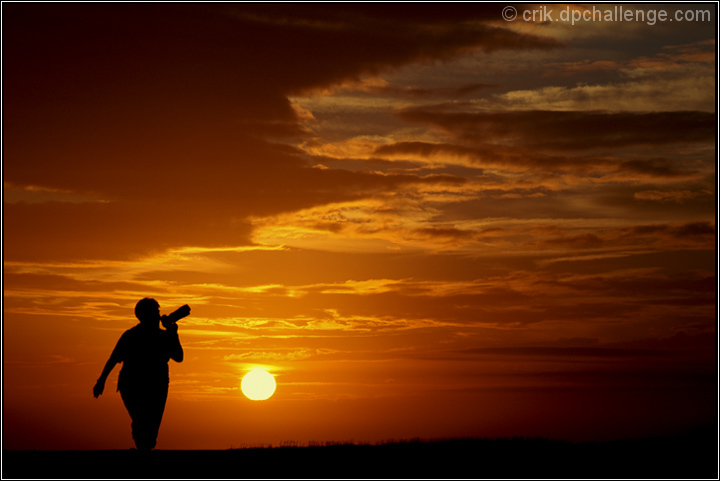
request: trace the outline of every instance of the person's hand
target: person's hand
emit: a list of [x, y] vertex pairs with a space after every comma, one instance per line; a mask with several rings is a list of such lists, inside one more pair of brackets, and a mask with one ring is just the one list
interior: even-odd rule
[[98, 379], [93, 389], [93, 393], [95, 398], [97, 398], [103, 393], [105, 385], [105, 381], [102, 379]]
[[166, 330], [172, 333], [177, 333], [178, 331], [178, 324], [173, 322], [174, 323], [170, 323], [165, 326]]

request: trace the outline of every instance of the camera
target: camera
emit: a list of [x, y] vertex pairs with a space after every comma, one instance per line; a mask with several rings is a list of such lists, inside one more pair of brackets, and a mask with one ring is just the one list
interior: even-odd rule
[[161, 323], [166, 329], [168, 325], [175, 323], [179, 320], [189, 315], [190, 313], [190, 307], [186, 304], [176, 310], [170, 314], [161, 316]]

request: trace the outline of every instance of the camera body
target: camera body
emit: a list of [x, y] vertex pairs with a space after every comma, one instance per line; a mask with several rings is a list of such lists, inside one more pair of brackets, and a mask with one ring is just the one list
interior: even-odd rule
[[170, 314], [161, 316], [161, 322], [163, 327], [167, 328], [171, 324], [175, 323], [179, 320], [189, 315], [190, 313], [190, 308], [187, 304], [182, 306]]

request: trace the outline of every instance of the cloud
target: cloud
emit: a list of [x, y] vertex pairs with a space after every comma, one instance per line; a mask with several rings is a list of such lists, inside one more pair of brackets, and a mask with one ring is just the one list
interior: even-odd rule
[[[4, 12], [12, 21], [4, 35], [17, 46], [5, 55], [5, 116], [14, 119], [4, 133], [4, 177], [18, 192], [7, 207], [8, 251], [14, 258], [130, 255], [185, 245], [229, 246], [249, 244], [247, 215], [266, 215], [368, 195], [362, 184], [385, 188], [416, 179], [310, 169], [302, 152], [267, 139], [301, 138], [307, 133], [299, 127], [299, 112], [287, 98], [292, 93], [348, 81], [393, 66], [444, 57], [471, 49], [526, 49], [555, 47], [559, 43], [485, 24], [495, 7], [454, 9], [455, 15], [434, 7], [389, 21], [400, 12], [392, 6], [316, 8], [311, 6], [176, 5], [169, 8], [150, 5], [17, 5]], [[69, 205], [74, 199], [100, 199], [110, 205]], [[41, 241], [41, 225], [58, 240], [51, 245]], [[62, 224], [66, 222], [82, 222], [82, 226]], [[38, 205], [21, 205], [22, 199]], [[467, 21], [457, 24], [460, 15]]]
[[436, 112], [420, 109], [411, 109], [397, 113], [405, 121], [430, 125], [441, 129], [454, 137], [472, 144], [511, 142], [515, 145], [559, 151], [571, 151], [634, 146], [645, 146], [681, 143], [710, 143], [714, 137], [714, 114], [706, 112], [651, 112], [557, 111], [529, 110], [506, 112]]
[[[620, 57], [606, 59], [605, 55], [577, 60], [550, 63], [543, 73], [544, 77], [557, 80], [558, 84], [527, 89], [515, 89], [484, 98], [477, 103], [486, 109], [535, 110], [616, 110], [653, 112], [678, 110], [683, 111], [693, 110], [714, 112], [715, 41], [711, 39], [688, 44], [672, 45], [665, 44], [655, 55], [636, 56], [629, 59]], [[575, 85], [565, 85], [567, 77], [576, 79]], [[597, 77], [604, 78], [604, 82], [598, 82]]]
[[660, 111], [693, 110], [712, 112], [714, 108], [714, 96], [712, 95], [713, 77], [708, 75], [700, 75], [687, 78], [620, 82], [611, 84], [579, 85], [572, 87], [553, 86], [540, 88], [535, 90], [519, 90], [501, 94], [487, 102], [480, 102], [479, 106], [491, 109], [534, 110], [556, 110], [561, 111], [606, 109], [610, 105], [612, 110], [638, 111]]
[[647, 190], [645, 191], [637, 192], [633, 195], [636, 200], [643, 201], [674, 202], [682, 204], [684, 201], [701, 197], [712, 195], [712, 192], [706, 190], [702, 191], [678, 190], [669, 191]]
[[55, 365], [74, 364], [78, 362], [76, 359], [71, 358], [61, 355], [53, 354], [55, 355], [45, 355], [38, 359], [17, 361], [9, 360], [11, 361], [5, 361], [12, 365], [27, 367], [46, 367]]
[[[470, 96], [478, 92], [499, 87], [494, 84], [475, 83], [458, 86], [448, 87], [429, 87], [407, 86], [402, 87], [390, 85], [386, 80], [378, 77], [372, 77], [334, 86], [332, 90], [323, 92], [323, 95], [333, 95], [335, 98], [343, 93], [354, 92], [361, 92], [375, 96], [386, 97], [390, 97], [396, 100], [403, 99], [430, 99], [434, 98], [451, 99], [458, 99]], [[387, 99], [384, 104], [387, 105]]]
[[235, 354], [230, 354], [223, 356], [223, 360], [228, 361], [237, 362], [256, 361], [254, 362], [273, 361], [295, 361], [304, 360], [333, 353], [333, 350], [323, 349], [299, 349], [297, 350], [273, 351], [247, 351]]
[[[648, 76], [671, 72], [675, 74], [687, 74], [692, 69], [696, 69], [700, 67], [711, 67], [715, 62], [715, 39], [709, 39], [688, 44], [674, 45], [664, 45], [659, 52], [651, 56], [640, 56], [629, 59], [605, 60], [586, 59], [552, 63], [546, 75], [550, 76], [559, 75], [573, 75], [580, 72], [609, 71], [619, 71], [623, 76], [633, 78]], [[706, 69], [704, 73], [709, 73]]]
[[514, 348], [510, 347], [508, 348], [482, 348], [466, 350], [461, 353], [465, 354], [480, 355], [501, 355], [517, 357], [518, 356], [546, 357], [561, 358], [565, 357], [582, 358], [586, 357], [601, 358], [644, 358], [663, 357], [668, 356], [666, 352], [660, 351], [633, 349], [622, 349], [603, 347], [524, 347]]
[[[438, 142], [395, 142], [377, 147], [374, 153], [381, 158], [396, 160], [412, 160], [431, 165], [460, 165], [491, 170], [497, 174], [504, 173], [511, 177], [497, 182], [495, 188], [509, 190], [520, 187], [516, 173], [543, 173], [543, 179], [535, 178], [536, 184], [553, 190], [553, 179], [550, 173], [565, 174], [564, 178], [572, 184], [606, 182], [619, 182], [635, 180], [697, 180], [705, 175], [704, 169], [700, 170], [697, 164], [690, 167], [666, 158], [651, 158], [639, 160], [628, 160], [612, 155], [582, 155], [538, 151], [536, 146], [520, 147], [493, 144], [489, 143], [476, 146]], [[517, 145], [523, 143], [516, 138]], [[532, 182], [528, 177], [525, 182]]]
[[[686, 44], [674, 45], [667, 45], [663, 47], [662, 51], [651, 57], [644, 56], [635, 58], [623, 64], [623, 73], [631, 77], [637, 77], [664, 72], [679, 73], [687, 73], [691, 68], [706, 67], [712, 68], [715, 63], [715, 38]], [[709, 75], [709, 70], [700, 71]]]

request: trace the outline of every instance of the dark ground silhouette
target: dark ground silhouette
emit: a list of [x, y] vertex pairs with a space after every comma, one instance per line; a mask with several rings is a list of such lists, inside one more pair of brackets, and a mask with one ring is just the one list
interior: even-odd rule
[[549, 479], [560, 478], [585, 479], [589, 478], [718, 479], [718, 439], [716, 426], [709, 426], [681, 436], [592, 443], [574, 443], [541, 439], [468, 439], [433, 441], [411, 441], [374, 445], [332, 444], [323, 446], [252, 448], [198, 451], [160, 450], [145, 453], [136, 451], [3, 451], [2, 478], [172, 478], [176, 479], [263, 478], [299, 479], [318, 478], [417, 478], [447, 479], [452, 478], [502, 478]]

